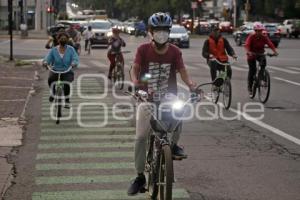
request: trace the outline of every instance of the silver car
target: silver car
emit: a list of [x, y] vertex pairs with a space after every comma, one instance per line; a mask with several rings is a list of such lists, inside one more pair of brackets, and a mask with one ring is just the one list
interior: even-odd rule
[[189, 48], [190, 44], [189, 34], [187, 30], [186, 30], [184, 26], [178, 25], [173, 25], [171, 29], [171, 30], [169, 38], [169, 42], [178, 46], [179, 47], [184, 48], [182, 47]]

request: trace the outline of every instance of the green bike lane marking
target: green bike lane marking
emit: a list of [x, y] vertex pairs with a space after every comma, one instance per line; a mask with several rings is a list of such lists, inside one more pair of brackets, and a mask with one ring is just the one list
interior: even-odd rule
[[38, 160], [57, 159], [76, 158], [117, 158], [133, 158], [133, 152], [122, 152], [118, 151], [120, 152], [92, 152], [68, 153], [38, 153], [36, 159]]
[[40, 144], [38, 145], [38, 149], [50, 149], [67, 148], [117, 148], [132, 147], [134, 146], [133, 142], [111, 142], [101, 143], [97, 142], [99, 143], [58, 143], [44, 144]]
[[82, 184], [101, 183], [112, 183], [123, 182], [127, 182], [134, 177], [134, 174], [130, 174], [132, 175], [112, 175], [84, 176], [62, 176], [42, 177], [37, 177], [35, 178], [35, 182], [37, 185], [48, 184]]
[[[38, 186], [32, 195], [32, 200], [94, 200], [101, 199], [106, 200], [113, 199], [120, 200], [141, 199], [145, 200], [146, 198], [144, 194], [132, 197], [130, 197], [126, 194], [127, 186], [134, 177], [134, 175], [129, 171], [124, 174], [124, 170], [134, 170], [134, 163], [131, 161], [114, 162], [110, 158], [134, 158], [133, 150], [123, 149], [121, 148], [134, 148], [135, 127], [131, 127], [131, 121], [116, 121], [112, 118], [113, 112], [113, 100], [108, 96], [104, 99], [82, 99], [76, 95], [71, 98], [71, 102], [73, 111], [73, 115], [71, 121], [61, 121], [61, 125], [56, 125], [54, 120], [50, 120], [50, 110], [51, 104], [48, 102], [49, 92], [42, 98], [42, 116], [40, 142], [38, 146], [38, 152], [36, 156], [36, 170], [40, 173], [47, 173], [47, 176], [42, 175], [35, 177], [36, 185]], [[78, 105], [81, 103], [104, 103], [108, 104], [108, 108], [107, 112], [109, 124], [105, 127], [97, 128], [85, 128], [77, 126], [77, 117]], [[82, 122], [100, 120], [104, 113], [103, 107], [95, 105], [87, 105], [82, 108]], [[94, 174], [85, 175], [84, 170], [110, 170], [115, 174], [111, 175]], [[174, 199], [188, 198], [189, 196], [185, 190], [174, 188]], [[94, 190], [89, 189], [89, 185], [100, 184], [108, 184]], [[126, 108], [117, 108], [117, 116], [126, 113]], [[99, 92], [92, 88], [88, 88], [91, 92], [90, 96], [99, 95]], [[124, 183], [116, 190], [112, 190], [117, 183]], [[87, 159], [97, 158], [101, 160], [85, 162]], [[46, 186], [53, 186], [58, 187], [53, 192], [53, 188], [49, 190]], [[73, 185], [83, 184], [77, 189], [72, 189]], [[63, 113], [66, 117], [69, 111], [64, 108]], [[73, 87], [73, 94], [77, 93], [77, 89]], [[82, 90], [83, 95], [87, 95], [85, 91]], [[68, 171], [67, 176], [62, 173]], [[84, 140], [95, 140], [90, 142]], [[77, 159], [72, 161], [67, 159]], [[123, 189], [125, 182], [126, 188]], [[123, 113], [121, 109], [125, 110]]]
[[52, 136], [41, 136], [40, 139], [42, 141], [62, 140], [74, 140], [91, 139], [116, 139], [133, 140], [134, 138], [134, 136], [132, 135], [72, 135], [64, 136], [58, 135], [54, 135]]
[[134, 165], [134, 163], [130, 162], [113, 162], [111, 163], [70, 163], [50, 164], [36, 164], [36, 170], [75, 170], [94, 169], [133, 169]]
[[47, 128], [42, 128], [41, 133], [44, 134], [51, 134], [60, 133], [65, 134], [82, 133], [83, 135], [88, 134], [94, 133], [103, 134], [111, 134], [115, 133], [122, 134], [134, 134], [135, 130], [135, 127], [113, 127], [95, 128], [73, 128], [63, 129], [60, 127], [56, 126], [55, 122], [53, 122], [53, 127]]
[[[94, 190], [88, 191], [84, 190], [86, 191], [72, 191], [50, 192], [35, 192], [32, 197], [32, 200], [132, 200], [145, 200], [145, 196], [143, 195], [131, 196], [130, 197], [127, 195], [125, 190]], [[175, 189], [174, 188], [173, 193], [174, 200], [176, 199], [189, 198], [188, 194], [185, 190], [181, 189]]]

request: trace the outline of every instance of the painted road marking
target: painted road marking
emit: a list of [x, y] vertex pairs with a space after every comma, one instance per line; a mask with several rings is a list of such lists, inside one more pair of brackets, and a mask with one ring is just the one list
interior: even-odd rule
[[130, 139], [134, 139], [134, 136], [132, 135], [72, 135], [64, 136], [58, 135], [54, 135], [52, 136], [42, 136], [41, 135], [40, 140], [44, 141], [61, 140], [75, 140], [92, 139], [123, 139], [127, 140]]
[[24, 102], [27, 100], [25, 99], [8, 99], [4, 100], [0, 100], [0, 102]]
[[292, 84], [293, 85], [300, 86], [300, 83], [288, 80], [278, 77], [274, 77], [274, 79], [288, 83]]
[[110, 65], [99, 61], [92, 60], [88, 61], [93, 64], [95, 67], [102, 68], [108, 68], [109, 66]]
[[37, 164], [35, 169], [40, 171], [43, 170], [75, 170], [94, 169], [134, 169], [134, 163], [132, 162], [119, 162], [107, 163], [100, 162], [102, 163], [70, 163], [50, 164]]
[[98, 142], [96, 143], [54, 143], [40, 144], [38, 145], [38, 149], [56, 149], [77, 148], [124, 148], [133, 147], [135, 143], [131, 142], [108, 142], [102, 143]]
[[[253, 123], [263, 128], [268, 130], [273, 133], [286, 139], [296, 144], [300, 145], [300, 139], [299, 139], [284, 132], [279, 129], [276, 128], [261, 121], [253, 118], [251, 116], [244, 112], [242, 112], [238, 110], [231, 108], [229, 110], [239, 115], [239, 116], [243, 116], [245, 120]], [[218, 105], [223, 108], [224, 108], [223, 104], [219, 102]], [[211, 98], [207, 96], [205, 96], [205, 98], [211, 101]], [[253, 120], [248, 120], [251, 119]]]
[[300, 68], [298, 67], [287, 67], [293, 70], [300, 71]]
[[128, 182], [136, 175], [133, 174], [129, 175], [104, 175], [84, 176], [59, 176], [41, 177], [37, 177], [35, 178], [35, 182], [37, 185], [41, 185], [45, 184], [49, 185], [50, 184], [82, 184], [101, 183], [113, 183]]
[[267, 65], [267, 68], [269, 68], [279, 71], [285, 72], [291, 74], [300, 74], [300, 72], [295, 71], [283, 68], [274, 66], [271, 66]]
[[5, 86], [0, 86], [0, 88], [5, 89], [31, 89], [31, 87], [27, 87], [17, 86], [11, 86], [7, 85]]
[[[71, 200], [69, 199], [76, 200], [132, 200], [145, 200], [145, 195], [128, 196], [126, 190], [91, 190], [89, 191], [86, 190], [82, 191], [70, 191], [48, 192], [34, 192], [32, 196], [32, 200]], [[174, 200], [178, 199], [189, 198], [189, 194], [183, 189], [174, 189], [173, 192], [173, 198]]]
[[133, 152], [127, 152], [121, 151], [123, 152], [92, 152], [68, 153], [38, 153], [36, 159], [39, 160], [53, 159], [78, 158], [78, 159], [83, 158], [133, 158]]
[[105, 134], [120, 133], [118, 134], [131, 133], [135, 132], [135, 127], [112, 127], [94, 128], [73, 128], [63, 129], [60, 127], [54, 126], [55, 124], [53, 123], [53, 127], [49, 128], [42, 128], [41, 132], [44, 133], [52, 134], [59, 133], [72, 134], [77, 133], [88, 134], [92, 133]]

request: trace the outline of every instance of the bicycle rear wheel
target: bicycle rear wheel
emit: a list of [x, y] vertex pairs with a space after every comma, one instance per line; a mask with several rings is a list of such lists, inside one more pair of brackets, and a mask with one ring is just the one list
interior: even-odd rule
[[59, 124], [60, 123], [60, 119], [62, 115], [62, 95], [63, 93], [62, 88], [58, 87], [56, 90], [55, 100], [56, 114], [56, 124]]
[[269, 72], [265, 69], [263, 74], [258, 78], [258, 91], [259, 99], [261, 103], [266, 103], [269, 97], [270, 93], [270, 87], [271, 85]]
[[257, 79], [255, 76], [252, 86], [252, 93], [250, 94], [250, 98], [253, 99], [254, 99], [255, 95], [256, 95], [257, 85]]
[[117, 77], [117, 85], [118, 89], [122, 90], [124, 86], [124, 74], [123, 65], [122, 63], [118, 63], [116, 67], [117, 67], [117, 73], [116, 71]]
[[232, 88], [230, 79], [226, 79], [223, 84], [223, 91], [222, 89], [223, 97], [223, 104], [225, 108], [225, 109], [229, 109], [231, 105], [232, 97]]
[[174, 178], [172, 153], [169, 145], [164, 145], [166, 146], [163, 146], [160, 159], [159, 170], [159, 184], [158, 182], [159, 190], [159, 194], [160, 200], [172, 200], [172, 192], [173, 182]]

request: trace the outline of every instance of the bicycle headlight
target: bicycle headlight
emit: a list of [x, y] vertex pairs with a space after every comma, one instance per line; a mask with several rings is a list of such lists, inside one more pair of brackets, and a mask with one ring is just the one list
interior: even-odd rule
[[173, 109], [176, 110], [182, 110], [182, 109], [184, 106], [184, 102], [180, 100], [178, 100], [174, 102], [172, 106]]

